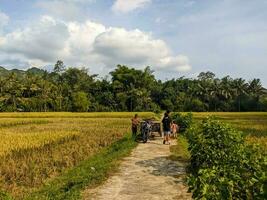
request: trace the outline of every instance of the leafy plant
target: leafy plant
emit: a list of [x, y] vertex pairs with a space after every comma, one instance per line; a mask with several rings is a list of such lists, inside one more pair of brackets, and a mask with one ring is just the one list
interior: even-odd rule
[[192, 126], [193, 118], [193, 114], [191, 113], [184, 114], [180, 113], [174, 113], [174, 115], [173, 113], [171, 117], [175, 122], [175, 123], [179, 125], [179, 132], [185, 132], [187, 128], [190, 128], [191, 124]]
[[258, 147], [245, 144], [244, 139], [239, 131], [237, 131], [230, 126], [219, 121], [212, 117], [205, 120], [200, 126], [194, 126], [188, 131], [189, 149], [191, 156], [190, 175], [188, 179], [188, 183], [195, 199], [264, 199], [267, 193], [266, 186], [267, 157]]

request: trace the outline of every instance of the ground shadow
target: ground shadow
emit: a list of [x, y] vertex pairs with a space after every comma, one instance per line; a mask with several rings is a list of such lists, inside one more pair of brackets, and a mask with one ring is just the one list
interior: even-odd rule
[[182, 178], [186, 175], [185, 166], [183, 162], [175, 161], [172, 160], [167, 157], [154, 157], [156, 158], [145, 160], [139, 161], [135, 163], [137, 165], [148, 168], [148, 171], [152, 174], [156, 176], [169, 176], [177, 178]]

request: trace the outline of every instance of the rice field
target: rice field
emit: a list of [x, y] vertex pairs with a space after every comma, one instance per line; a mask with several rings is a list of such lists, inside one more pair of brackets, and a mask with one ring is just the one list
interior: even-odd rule
[[[0, 113], [0, 183], [0, 193], [3, 191], [7, 192], [17, 199], [22, 199], [28, 194], [42, 186], [47, 181], [59, 175], [66, 170], [75, 166], [96, 153], [104, 147], [108, 146], [119, 139], [123, 137], [126, 133], [130, 132], [130, 119], [135, 113], [119, 113]], [[154, 113], [139, 113], [140, 118], [146, 118], [154, 116]]]
[[[108, 146], [120, 139], [128, 132], [130, 132], [130, 119], [135, 113], [123, 112], [111, 113], [107, 112], [95, 113], [67, 113], [63, 112], [55, 113], [0, 113], [0, 195], [2, 190], [7, 192], [17, 199], [23, 199], [29, 194], [37, 190], [50, 180], [62, 174], [63, 172], [76, 166], [84, 160], [89, 158], [98, 152], [103, 148]], [[199, 121], [210, 115], [215, 115], [220, 120], [231, 124], [239, 130], [243, 131], [248, 143], [259, 144], [267, 150], [267, 113], [193, 113], [195, 120]], [[156, 117], [155, 113], [146, 112], [138, 113], [140, 118], [147, 118]]]
[[243, 132], [244, 136], [246, 137], [246, 141], [251, 144], [258, 144], [264, 148], [267, 152], [267, 113], [265, 112], [252, 112], [238, 113], [216, 112], [212, 112], [208, 113], [193, 113], [195, 121], [199, 121], [209, 116], [213, 115], [215, 116], [221, 121], [228, 123], [232, 125], [237, 129]]
[[[84, 113], [80, 113], [74, 112], [76, 113], [66, 112], [27, 112], [29, 113], [21, 112], [16, 113], [12, 112], [6, 112], [0, 114], [0, 118], [17, 118], [15, 119], [22, 118], [33, 118], [37, 119], [44, 118], [131, 118], [136, 113], [126, 112], [96, 112]], [[151, 112], [137, 112], [139, 116], [139, 117], [146, 118], [154, 116], [155, 114]]]

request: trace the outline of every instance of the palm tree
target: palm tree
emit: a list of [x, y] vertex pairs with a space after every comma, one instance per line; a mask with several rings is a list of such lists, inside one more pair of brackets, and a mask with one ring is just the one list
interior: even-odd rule
[[249, 82], [249, 84], [248, 89], [250, 93], [255, 99], [257, 106], [257, 110], [258, 108], [260, 98], [260, 96], [264, 94], [264, 88], [263, 88], [261, 83], [260, 80], [261, 79], [253, 79], [253, 80]]
[[51, 92], [52, 88], [52, 83], [49, 82], [43, 79], [42, 79], [37, 83], [39, 83], [38, 85], [41, 91], [41, 95], [40, 93], [39, 97], [41, 101], [42, 103], [43, 101], [43, 111], [46, 112], [47, 112], [47, 106], [48, 102], [51, 102], [51, 98], [50, 95], [52, 91]]
[[21, 98], [23, 87], [22, 83], [18, 80], [16, 75], [13, 73], [11, 73], [9, 77], [7, 79], [7, 83], [5, 89], [5, 100], [7, 104], [11, 104], [11, 106], [14, 111], [17, 110], [18, 103], [21, 101]]
[[219, 99], [221, 93], [221, 89], [220, 80], [218, 79], [214, 79], [212, 86], [210, 90], [210, 96], [212, 100], [213, 98], [215, 111], [217, 111], [217, 103]]
[[233, 80], [228, 76], [227, 76], [221, 79], [221, 96], [226, 100], [228, 100], [232, 98], [234, 91], [232, 87], [231, 88], [231, 84]]
[[196, 93], [196, 95], [202, 99], [202, 101], [206, 102], [208, 106], [208, 111], [210, 111], [210, 107], [211, 101], [215, 94], [213, 87], [213, 79], [211, 82], [210, 80], [206, 81], [205, 80], [200, 82], [197, 85], [198, 89]]
[[241, 109], [241, 97], [246, 94], [247, 94], [248, 85], [245, 81], [245, 80], [241, 78], [237, 78], [239, 79], [235, 79], [233, 82], [233, 85], [236, 96], [238, 99], [238, 110], [240, 113]]
[[253, 80], [249, 82], [249, 87], [248, 85], [249, 92], [251, 92], [253, 96], [257, 97], [259, 100], [259, 98], [264, 92], [264, 88], [262, 86], [260, 79], [253, 79]]

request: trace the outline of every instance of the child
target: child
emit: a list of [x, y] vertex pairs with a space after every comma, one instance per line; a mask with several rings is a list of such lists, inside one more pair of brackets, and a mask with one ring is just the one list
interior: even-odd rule
[[175, 122], [176, 121], [172, 121], [171, 127], [171, 131], [174, 138], [177, 138], [177, 134], [179, 127]]

